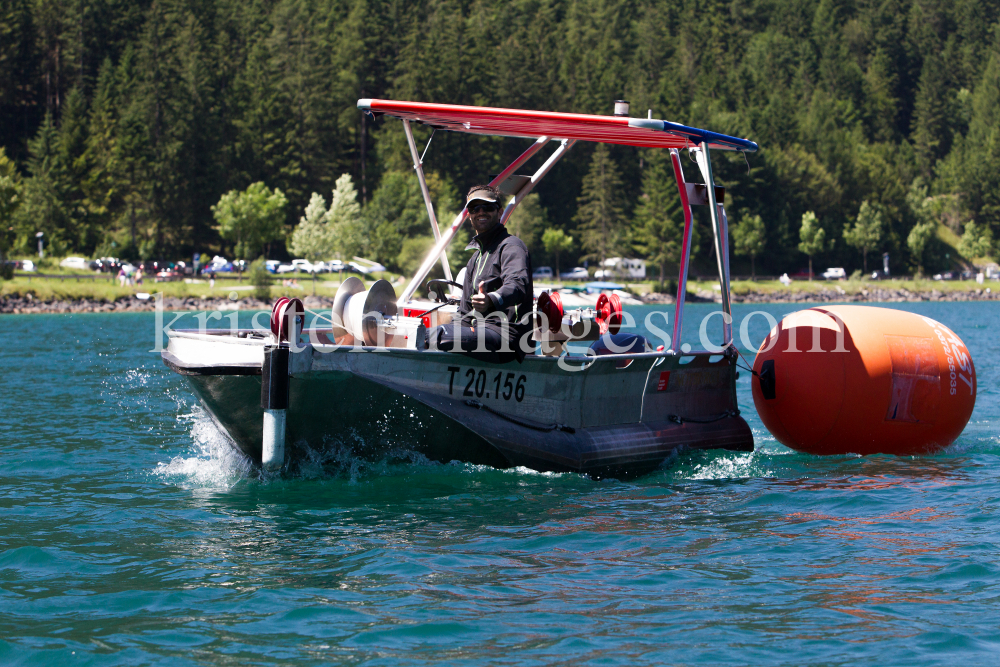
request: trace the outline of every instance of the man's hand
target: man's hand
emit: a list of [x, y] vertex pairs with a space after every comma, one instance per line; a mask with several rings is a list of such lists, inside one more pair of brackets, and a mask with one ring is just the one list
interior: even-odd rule
[[471, 303], [474, 309], [481, 313], [486, 314], [492, 309], [492, 300], [486, 295], [483, 292], [485, 282], [483, 281], [479, 283], [478, 289], [479, 291], [471, 297]]

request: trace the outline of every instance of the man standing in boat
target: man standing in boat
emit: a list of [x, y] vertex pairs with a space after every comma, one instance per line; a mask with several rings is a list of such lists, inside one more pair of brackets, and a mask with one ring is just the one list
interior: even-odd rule
[[467, 249], [475, 251], [466, 267], [462, 298], [459, 307], [460, 322], [439, 326], [427, 333], [429, 348], [447, 351], [455, 350], [480, 352], [489, 351], [510, 352], [520, 361], [526, 352], [519, 343], [520, 338], [529, 332], [533, 298], [530, 255], [524, 243], [500, 224], [502, 209], [502, 195], [499, 190], [488, 185], [476, 185], [469, 190], [466, 205], [471, 225], [476, 234]]

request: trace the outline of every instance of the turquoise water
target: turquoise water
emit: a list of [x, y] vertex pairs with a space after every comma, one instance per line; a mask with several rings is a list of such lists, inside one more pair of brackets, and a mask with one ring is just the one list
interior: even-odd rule
[[[754, 454], [718, 452], [683, 455], [654, 474], [628, 482], [410, 460], [369, 464], [347, 458], [334, 473], [307, 468], [290, 479], [262, 480], [226, 447], [184, 383], [153, 355], [153, 315], [0, 316], [4, 389], [0, 396], [0, 512], [0, 664], [134, 665], [265, 664], [622, 664], [902, 664], [997, 663], [1000, 588], [1000, 464], [997, 342], [1000, 306], [992, 303], [906, 304], [902, 306], [949, 324], [965, 340], [977, 365], [980, 395], [972, 421], [954, 447], [932, 457], [817, 457], [793, 453], [765, 434], [753, 409], [747, 373], [739, 381], [740, 401], [759, 446]], [[692, 343], [708, 306], [692, 305], [686, 315]], [[754, 309], [780, 316], [797, 308], [782, 305], [737, 308], [737, 319]], [[751, 338], [758, 343], [767, 325], [755, 317]]]

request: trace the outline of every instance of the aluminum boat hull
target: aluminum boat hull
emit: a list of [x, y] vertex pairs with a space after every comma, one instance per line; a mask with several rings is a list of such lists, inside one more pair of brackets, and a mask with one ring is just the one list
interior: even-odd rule
[[[286, 443], [289, 458], [302, 451], [349, 447], [353, 455], [377, 460], [396, 450], [415, 451], [437, 461], [459, 460], [498, 467], [523, 466], [542, 471], [573, 471], [596, 476], [632, 476], [653, 470], [679, 451], [694, 449], [754, 450], [752, 434], [736, 408], [735, 361], [720, 355], [696, 354], [681, 357], [659, 353], [580, 358], [528, 356], [523, 362], [497, 363], [463, 354], [314, 344], [302, 346], [291, 355]], [[258, 463], [261, 458], [262, 419], [260, 371], [266, 339], [251, 336], [171, 331], [162, 358], [168, 366], [185, 376], [211, 416], [240, 450]]]

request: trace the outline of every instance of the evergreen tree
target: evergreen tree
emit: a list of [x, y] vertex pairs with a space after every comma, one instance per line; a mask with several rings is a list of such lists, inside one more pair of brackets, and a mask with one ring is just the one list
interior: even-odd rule
[[925, 177], [930, 178], [937, 161], [945, 156], [950, 148], [952, 139], [951, 135], [955, 117], [951, 104], [950, 79], [940, 56], [936, 54], [930, 54], [925, 61], [916, 98], [913, 138], [919, 164]]
[[40, 231], [45, 234], [46, 243], [57, 252], [61, 252], [65, 247], [66, 238], [72, 238], [70, 219], [66, 204], [66, 173], [59, 148], [57, 130], [53, 123], [51, 114], [47, 114], [37, 136], [29, 144], [29, 157], [28, 164], [30, 176], [22, 183], [20, 202], [15, 214], [14, 225], [17, 236], [17, 246], [26, 251], [33, 246], [36, 233]]
[[[357, 98], [370, 97], [607, 114], [615, 98], [629, 99], [635, 112], [755, 139], [763, 149], [749, 165], [720, 152], [713, 165], [734, 210], [754, 210], [769, 222], [765, 265], [779, 268], [795, 258], [799, 220], [810, 209], [826, 223], [826, 240], [841, 236], [840, 221], [852, 218], [860, 201], [879, 206], [885, 248], [920, 267], [907, 239], [924, 222], [905, 201], [915, 175], [922, 175], [940, 221], [953, 227], [967, 220], [1000, 235], [1000, 56], [995, 45], [999, 0], [934, 3], [904, 0], [755, 3], [747, 9], [645, 0], [522, 0], [496, 4], [438, 0], [393, 3], [370, 0], [276, 0], [265, 2], [146, 0], [136, 3], [8, 0], [0, 5], [0, 144], [25, 176], [23, 202], [55, 226], [51, 237], [82, 253], [97, 251], [131, 257], [175, 257], [197, 251], [221, 252], [223, 241], [213, 227], [210, 206], [225, 192], [263, 181], [279, 188], [290, 201], [284, 225], [293, 227], [314, 192], [323, 192], [339, 174], [350, 173], [367, 208], [383, 182], [402, 184], [395, 172], [410, 174], [409, 156], [399, 122], [365, 117], [356, 110]], [[552, 227], [569, 231], [581, 241], [583, 255], [597, 258], [633, 247], [664, 268], [671, 251], [669, 221], [648, 216], [641, 203], [655, 191], [646, 176], [654, 156], [631, 146], [606, 149], [618, 178], [616, 216], [598, 212], [608, 201], [593, 202], [582, 184], [592, 165], [591, 147], [582, 144], [559, 162], [519, 215], [543, 211]], [[485, 181], [525, 148], [523, 140], [437, 132], [423, 167], [449, 188]], [[408, 240], [429, 238], [425, 213], [409, 182], [401, 189], [383, 191], [368, 224], [353, 227], [352, 250], [396, 262]], [[60, 168], [36, 177], [29, 163], [29, 145], [48, 121], [56, 129]], [[512, 223], [535, 253], [544, 252], [540, 237], [516, 216]], [[433, 129], [415, 124], [418, 142], [425, 145]]]
[[3, 147], [0, 147], [0, 279], [12, 279], [14, 274], [13, 265], [7, 263], [14, 238], [13, 219], [13, 214], [19, 203], [19, 190], [18, 175], [13, 161], [8, 158]]
[[0, 236], [5, 238], [8, 230], [13, 224], [13, 215], [19, 203], [19, 177], [14, 162], [7, 156], [4, 148], [0, 147]]
[[83, 192], [84, 202], [100, 255], [116, 255], [112, 252], [113, 230], [111, 224], [112, 208], [120, 202], [115, 179], [119, 174], [116, 161], [117, 101], [115, 86], [115, 71], [110, 59], [105, 59], [99, 73], [90, 110], [84, 161], [87, 167], [87, 171], [80, 186]]
[[622, 183], [617, 166], [612, 159], [607, 144], [598, 144], [594, 151], [587, 174], [583, 180], [582, 192], [578, 200], [578, 211], [575, 218], [582, 235], [582, 242], [591, 259], [597, 259], [602, 267], [609, 254], [615, 252], [621, 247], [623, 239], [624, 210], [621, 200]]
[[339, 254], [343, 258], [351, 257], [360, 251], [363, 237], [361, 208], [357, 200], [357, 192], [350, 174], [342, 174], [337, 180], [332, 194], [331, 205], [327, 215], [328, 228], [335, 254]]
[[310, 201], [306, 207], [305, 211], [293, 233], [289, 249], [295, 256], [317, 261], [333, 254], [333, 243], [328, 227], [328, 211], [323, 196], [313, 192]]
[[96, 245], [91, 232], [84, 192], [82, 187], [89, 171], [86, 155], [88, 128], [88, 116], [85, 97], [79, 88], [72, 88], [65, 98], [58, 131], [58, 140], [59, 161], [65, 172], [64, 181], [65, 185], [64, 198], [66, 212], [70, 219], [66, 240], [70, 246], [88, 253]]
[[637, 250], [659, 268], [659, 282], [661, 286], [665, 281], [667, 264], [679, 264], [683, 243], [684, 225], [679, 196], [676, 188], [668, 153], [661, 151], [650, 153], [645, 167], [642, 184], [643, 194], [636, 209], [635, 221], [634, 244]]
[[293, 253], [314, 261], [332, 258], [336, 255], [347, 256], [359, 251], [358, 226], [360, 222], [360, 207], [356, 200], [356, 192], [349, 174], [343, 174], [337, 181], [332, 196], [331, 207], [327, 209], [323, 196], [313, 192], [311, 200], [292, 236], [291, 249]]
[[43, 107], [39, 103], [39, 62], [34, 21], [38, 5], [30, 0], [7, 0], [0, 4], [0, 147], [4, 147], [12, 159], [23, 160], [25, 156], [26, 139], [34, 133], [44, 112]]

